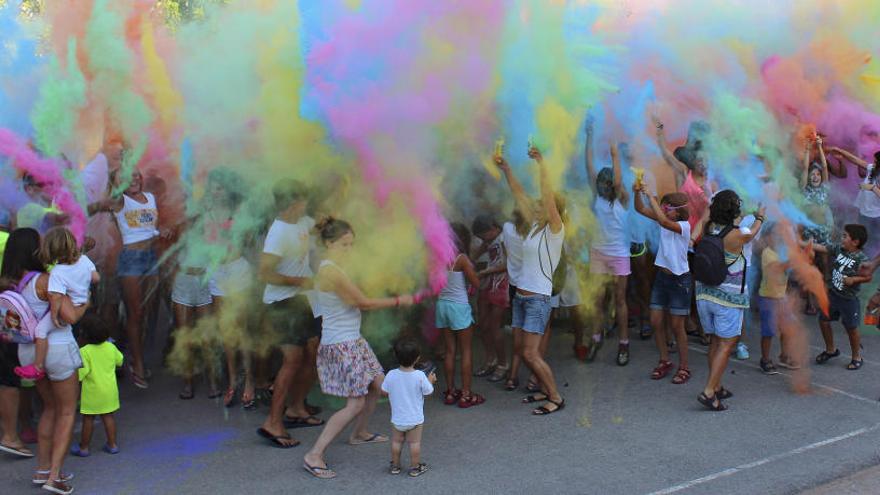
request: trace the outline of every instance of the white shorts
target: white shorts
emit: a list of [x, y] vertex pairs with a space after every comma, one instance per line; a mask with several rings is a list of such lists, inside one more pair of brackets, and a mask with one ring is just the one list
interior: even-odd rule
[[191, 275], [182, 270], [175, 275], [171, 297], [173, 302], [188, 307], [198, 307], [210, 305], [212, 302], [212, 296], [207, 282], [203, 280], [203, 275]]
[[[82, 361], [79, 348], [75, 342], [71, 342], [64, 344], [49, 344], [45, 364], [45, 370], [50, 381], [62, 381], [67, 379], [75, 373], [82, 367]], [[18, 354], [19, 360], [22, 366], [26, 366], [35, 362], [35, 346], [32, 344], [22, 344], [18, 346]]]
[[405, 433], [412, 430], [420, 426], [422, 426], [422, 424], [414, 425], [397, 425], [392, 423], [393, 428], [398, 431], [402, 433]]
[[209, 281], [210, 294], [215, 297], [224, 297], [227, 295], [239, 293], [247, 290], [252, 283], [253, 271], [249, 263], [243, 256], [233, 261], [222, 265], [218, 267]]

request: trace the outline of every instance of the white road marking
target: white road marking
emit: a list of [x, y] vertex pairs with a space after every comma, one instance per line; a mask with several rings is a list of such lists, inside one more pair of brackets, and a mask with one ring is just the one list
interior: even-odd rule
[[[827, 385], [811, 381], [810, 384], [815, 387], [827, 390], [830, 392], [845, 396], [859, 401], [868, 403], [874, 406], [880, 406], [880, 401], [855, 394]], [[730, 363], [738, 364], [744, 366], [760, 370], [760, 366], [746, 361], [731, 358]], [[708, 354], [708, 351], [701, 347], [690, 345], [687, 347], [692, 351], [704, 354]], [[791, 374], [780, 370], [778, 370], [778, 374], [791, 378], [793, 378]]]
[[702, 484], [721, 478], [733, 475], [742, 471], [754, 468], [789, 457], [797, 455], [825, 446], [880, 429], [880, 422], [872, 426], [858, 429], [845, 434], [830, 438], [781, 453], [773, 455], [714, 473], [650, 493], [649, 495], [669, 495]]

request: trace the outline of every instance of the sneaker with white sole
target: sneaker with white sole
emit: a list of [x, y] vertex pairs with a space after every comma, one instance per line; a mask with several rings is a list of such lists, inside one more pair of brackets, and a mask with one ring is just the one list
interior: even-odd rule
[[749, 355], [748, 347], [743, 343], [738, 343], [736, 350], [736, 358], [740, 360], [748, 360], [750, 356]]

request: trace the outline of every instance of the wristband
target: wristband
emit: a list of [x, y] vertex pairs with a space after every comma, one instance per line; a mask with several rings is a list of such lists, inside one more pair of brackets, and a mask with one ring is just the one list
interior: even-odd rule
[[660, 123], [657, 123], [656, 126], [657, 129], [660, 130], [664, 129], [664, 125], [661, 121]]
[[755, 220], [764, 223], [765, 219], [765, 217], [760, 215], [755, 215]]

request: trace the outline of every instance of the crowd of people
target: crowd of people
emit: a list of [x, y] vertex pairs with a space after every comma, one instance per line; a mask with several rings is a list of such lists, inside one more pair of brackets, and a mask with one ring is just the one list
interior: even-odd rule
[[[841, 321], [851, 344], [850, 371], [861, 368], [859, 286], [871, 280], [880, 243], [880, 152], [870, 163], [841, 148], [824, 149], [820, 134], [809, 139], [798, 162], [804, 220], [770, 219], [761, 204], [748, 209], [738, 194], [709, 170], [702, 125], [691, 125], [692, 140], [671, 151], [661, 122], [655, 121], [658, 148], [675, 178], [674, 189], [660, 196], [641, 172], [626, 186], [623, 161], [636, 166], [625, 145], [611, 142], [606, 155], [595, 148], [590, 124], [585, 135], [585, 166], [595, 226], [586, 249], [573, 243], [564, 196], [553, 189], [541, 150], [530, 146], [528, 153], [538, 170], [538, 198], [531, 197], [501, 152], [493, 157], [513, 197], [514, 211], [478, 214], [470, 226], [452, 221], [450, 232], [457, 254], [448, 262], [446, 286], [436, 295], [403, 294], [374, 297], [361, 289], [349, 270], [357, 234], [350, 222], [322, 214], [314, 190], [294, 179], [279, 179], [272, 189], [273, 210], [259, 226], [241, 225], [244, 195], [240, 177], [230, 170], [214, 169], [207, 177], [204, 195], [179, 222], [164, 220], [163, 180], [123, 167], [124, 142], [110, 140], [83, 173], [105, 173], [106, 187], [88, 192], [89, 235], [79, 243], [39, 182], [25, 174], [20, 186], [39, 211], [25, 208], [8, 216], [1, 274], [6, 301], [0, 359], [1, 451], [38, 460], [32, 481], [57, 494], [72, 493], [71, 475], [63, 470], [66, 455], [89, 456], [95, 420], [100, 418], [107, 438], [102, 450], [111, 455], [121, 451], [114, 414], [120, 407], [117, 376], [126, 376], [139, 389], [149, 389], [152, 373], [145, 359], [145, 336], [156, 330], [159, 304], [168, 303], [175, 327], [165, 353], [182, 379], [180, 400], [195, 398], [201, 373], [211, 398], [252, 411], [265, 401], [269, 412], [256, 433], [271, 446], [288, 449], [299, 445], [288, 429], [321, 426], [321, 434], [303, 457], [303, 468], [319, 479], [336, 477], [326, 460], [326, 448], [351, 424], [348, 444], [391, 443], [390, 474], [400, 474], [403, 443], [410, 447], [410, 476], [421, 476], [429, 467], [420, 459], [424, 397], [432, 394], [437, 378], [429, 361], [442, 362], [442, 403], [463, 408], [485, 405], [475, 376], [516, 392], [527, 368], [524, 403], [534, 404], [531, 415], [552, 415], [567, 406], [547, 359], [554, 312], [567, 314], [574, 334], [574, 358], [592, 362], [609, 334], [617, 332], [617, 366], [630, 364], [630, 335], [655, 341], [659, 363], [645, 377], [683, 385], [693, 378], [687, 344], [689, 334], [708, 346], [709, 373], [697, 401], [711, 411], [724, 411], [733, 393], [721, 383], [730, 357], [748, 355], [740, 336], [752, 319], [748, 308], [758, 307], [761, 337], [761, 369], [771, 375], [778, 366], [794, 369], [806, 365], [806, 350], [795, 347], [785, 331], [791, 300], [813, 314], [828, 296], [818, 321], [826, 347], [814, 360], [820, 365], [840, 355], [830, 322]], [[387, 373], [362, 333], [362, 311], [430, 311], [441, 338], [434, 344], [405, 335], [393, 342], [397, 368]], [[858, 221], [844, 224], [833, 219], [853, 216], [845, 207], [832, 211], [831, 177], [846, 178], [848, 162], [864, 175], [857, 197]], [[825, 276], [827, 294], [807, 293], [791, 277], [796, 251]], [[390, 397], [392, 436], [371, 432], [369, 422], [382, 393]], [[344, 407], [327, 417], [306, 399], [317, 381], [323, 394], [345, 399]], [[78, 404], [82, 420], [82, 437], [71, 446]], [[876, 325], [880, 297], [874, 296], [866, 311]], [[481, 365], [474, 364], [473, 333], [479, 333]], [[780, 335], [780, 356], [772, 359], [772, 339]], [[40, 416], [36, 432], [30, 427], [37, 401]], [[26, 446], [37, 440], [36, 455]]]

